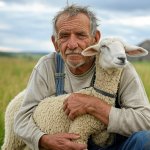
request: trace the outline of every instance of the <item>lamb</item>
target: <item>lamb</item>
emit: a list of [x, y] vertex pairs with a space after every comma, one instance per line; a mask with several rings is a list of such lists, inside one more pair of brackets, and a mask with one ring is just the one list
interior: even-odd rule
[[[91, 46], [85, 49], [82, 53], [82, 55], [87, 56], [92, 56], [96, 55], [96, 77], [94, 87], [91, 87], [77, 91], [80, 93], [98, 97], [102, 100], [114, 106], [115, 104], [115, 100], [119, 82], [120, 80], [121, 73], [123, 69], [126, 65], [128, 61], [127, 60], [126, 54], [130, 56], [145, 56], [148, 52], [144, 49], [140, 47], [134, 46], [129, 45], [123, 42], [119, 39], [113, 38], [106, 38], [101, 40], [98, 44]], [[76, 119], [72, 121], [68, 119], [64, 112], [62, 108], [64, 100], [71, 94], [66, 94], [56, 97], [50, 97], [43, 100], [34, 111], [33, 118], [38, 127], [44, 132], [49, 134], [53, 134], [61, 132], [65, 132], [74, 133], [80, 134], [81, 138], [75, 141], [76, 142], [84, 143], [86, 144], [89, 137], [91, 135], [94, 142], [98, 145], [103, 147], [112, 143], [114, 138], [113, 137], [114, 135], [107, 132], [107, 127], [102, 123], [98, 120], [92, 116], [88, 114], [81, 116], [77, 117]], [[1, 150], [23, 150], [21, 149], [30, 150], [21, 139], [14, 133], [13, 128], [14, 121], [14, 116], [18, 110], [24, 97], [25, 91], [21, 93], [11, 101], [6, 110], [5, 119], [5, 136], [4, 143]]]

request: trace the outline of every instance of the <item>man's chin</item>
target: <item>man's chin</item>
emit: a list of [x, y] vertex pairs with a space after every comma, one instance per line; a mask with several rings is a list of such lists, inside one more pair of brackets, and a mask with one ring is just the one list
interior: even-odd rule
[[80, 67], [84, 65], [86, 63], [82, 62], [78, 63], [68, 62], [69, 61], [66, 62], [68, 66], [75, 69]]
[[68, 56], [67, 54], [67, 59], [70, 61], [78, 61], [79, 60], [80, 61], [81, 60], [83, 56], [80, 54], [69, 54]]

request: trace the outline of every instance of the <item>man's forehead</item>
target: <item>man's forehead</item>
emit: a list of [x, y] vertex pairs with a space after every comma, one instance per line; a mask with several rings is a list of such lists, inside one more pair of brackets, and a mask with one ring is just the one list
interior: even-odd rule
[[[57, 30], [57, 32], [61, 33], [60, 32], [64, 33], [62, 32], [73, 32], [71, 31], [78, 32], [89, 32], [90, 28], [90, 24], [89, 20], [85, 15], [83, 16], [74, 16], [70, 18], [67, 18], [64, 14], [60, 19], [59, 17], [59, 21], [58, 19], [56, 26]], [[82, 19], [80, 18], [83, 17]]]
[[59, 30], [59, 33], [63, 33], [61, 34], [66, 33], [72, 33], [70, 32], [83, 33], [88, 31], [83, 29], [85, 28], [81, 29], [83, 28], [76, 28], [75, 27], [68, 29], [69, 28]]
[[85, 21], [89, 21], [89, 20], [88, 16], [82, 13], [79, 13], [75, 15], [70, 15], [67, 13], [63, 13], [65, 14], [60, 15], [57, 20], [56, 24], [57, 24], [62, 21], [65, 22], [63, 21], [68, 21], [79, 18], [82, 19], [80, 18], [84, 18]]

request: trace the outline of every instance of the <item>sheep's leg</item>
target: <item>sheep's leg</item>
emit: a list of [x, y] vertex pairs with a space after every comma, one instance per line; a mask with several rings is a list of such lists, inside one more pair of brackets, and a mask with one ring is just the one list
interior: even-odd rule
[[100, 132], [103, 127], [104, 127], [99, 120], [98, 120], [92, 116], [87, 114], [86, 115], [80, 116], [75, 119], [70, 126], [69, 131], [69, 133], [75, 133], [80, 135], [81, 137], [79, 139], [75, 140], [75, 142], [87, 144], [89, 136], [96, 132]]
[[114, 134], [108, 133], [106, 127], [103, 131], [99, 132], [96, 133], [92, 135], [92, 138], [93, 142], [97, 145], [101, 145], [99, 146], [104, 147], [112, 144], [114, 140]]

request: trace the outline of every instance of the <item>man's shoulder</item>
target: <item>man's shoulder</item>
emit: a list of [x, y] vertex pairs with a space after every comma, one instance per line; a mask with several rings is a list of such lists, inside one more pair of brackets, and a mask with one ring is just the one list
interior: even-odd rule
[[136, 79], [140, 77], [139, 76], [133, 64], [129, 62], [128, 63], [124, 69], [123, 69], [120, 82], [124, 84], [127, 84]]
[[35, 67], [36, 68], [37, 68], [44, 65], [48, 66], [54, 64], [55, 60], [55, 57], [56, 53], [54, 52], [52, 52], [46, 55], [41, 57], [37, 63]]
[[123, 70], [122, 75], [129, 76], [131, 75], [132, 76], [138, 75], [137, 74], [136, 70], [133, 64], [131, 63], [129, 61]]

